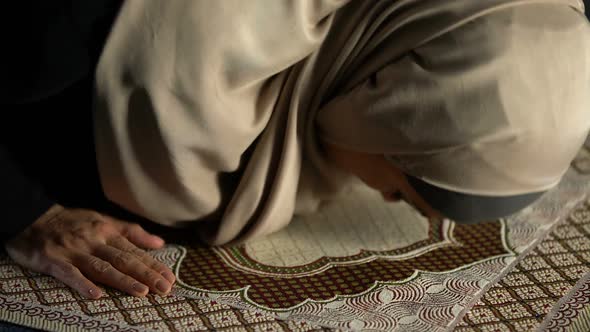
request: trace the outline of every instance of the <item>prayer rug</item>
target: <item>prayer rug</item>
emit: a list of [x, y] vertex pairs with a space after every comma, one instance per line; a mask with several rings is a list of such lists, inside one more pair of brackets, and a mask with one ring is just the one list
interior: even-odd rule
[[[0, 319], [31, 327], [58, 331], [88, 329], [100, 331], [196, 331], [200, 330], [231, 331], [309, 331], [330, 328], [347, 330], [398, 331], [445, 331], [462, 322], [463, 316], [493, 285], [516, 266], [528, 266], [534, 262], [534, 249], [559, 220], [587, 213], [587, 206], [581, 205], [590, 189], [590, 149], [584, 149], [558, 187], [533, 206], [513, 217], [475, 225], [460, 225], [447, 221], [427, 221], [405, 204], [384, 204], [378, 194], [360, 187], [352, 195], [308, 218], [298, 218], [285, 230], [242, 246], [223, 248], [208, 248], [182, 240], [152, 254], [173, 268], [178, 278], [174, 296], [134, 298], [109, 289], [106, 297], [98, 300], [84, 300], [51, 278], [26, 271], [12, 263], [5, 255], [0, 258]], [[563, 271], [581, 259], [560, 251], [569, 235], [560, 233], [557, 227], [548, 240], [554, 247], [538, 247], [545, 263], [545, 256]], [[552, 288], [571, 287], [571, 283], [557, 283]], [[520, 296], [529, 296], [525, 289]], [[582, 229], [590, 231], [587, 223]], [[525, 259], [532, 252], [530, 261]]]
[[[467, 314], [457, 328], [457, 332], [472, 331], [533, 331], [538, 328], [543, 332], [550, 326], [549, 330], [573, 325], [573, 318], [581, 314], [580, 309], [590, 298], [583, 299], [577, 292], [588, 292], [590, 273], [590, 201], [571, 214], [565, 222], [559, 225], [503, 279], [488, 290], [485, 294]], [[569, 331], [590, 331], [590, 327], [586, 329]], [[540, 328], [544, 320], [544, 326]]]
[[549, 314], [539, 329], [542, 331], [562, 331], [577, 332], [590, 331], [590, 272], [584, 276], [568, 294], [568, 295], [562, 298]]

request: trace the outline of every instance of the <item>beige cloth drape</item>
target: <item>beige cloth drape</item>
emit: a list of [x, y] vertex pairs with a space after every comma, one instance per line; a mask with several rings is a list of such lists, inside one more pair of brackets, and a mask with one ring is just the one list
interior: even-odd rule
[[476, 18], [511, 7], [540, 3], [568, 6], [582, 10], [581, 0], [421, 0], [354, 1], [322, 0], [234, 0], [204, 1], [182, 0], [160, 1], [125, 0], [102, 54], [96, 72], [95, 131], [98, 166], [105, 195], [117, 204], [164, 225], [181, 226], [197, 222], [204, 238], [211, 244], [221, 244], [271, 233], [287, 225], [294, 213], [314, 210], [322, 199], [338, 192], [349, 178], [326, 163], [317, 144], [315, 118], [318, 110], [331, 100], [354, 87], [408, 52]]
[[372, 74], [369, 79], [342, 92], [321, 109], [317, 117], [319, 130], [323, 140], [354, 150], [388, 155], [391, 161], [406, 172], [438, 187], [466, 194], [499, 197], [543, 192], [557, 185], [584, 141], [590, 128], [590, 27], [585, 17], [570, 7], [544, 3], [536, 3], [517, 6], [493, 12], [452, 30], [420, 46]]

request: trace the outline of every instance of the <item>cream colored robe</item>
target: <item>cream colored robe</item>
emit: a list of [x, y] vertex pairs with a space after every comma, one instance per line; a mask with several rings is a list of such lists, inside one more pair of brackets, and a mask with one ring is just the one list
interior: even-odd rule
[[96, 74], [95, 131], [98, 163], [103, 189], [110, 200], [132, 211], [164, 225], [179, 227], [194, 223], [208, 243], [217, 245], [271, 233], [287, 225], [294, 213], [314, 210], [323, 199], [339, 191], [348, 178], [326, 163], [317, 144], [314, 121], [316, 112], [344, 86], [363, 81], [368, 75], [409, 51], [472, 19], [503, 8], [530, 3], [559, 3], [581, 9], [582, 3], [576, 0], [400, 0], [371, 1], [315, 0], [221, 0], [215, 1], [171, 0], [167, 1], [125, 0], [100, 59]]

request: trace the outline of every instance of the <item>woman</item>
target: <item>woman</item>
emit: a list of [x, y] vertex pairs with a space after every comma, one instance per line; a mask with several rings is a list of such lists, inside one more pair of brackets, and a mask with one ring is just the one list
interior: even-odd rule
[[[96, 66], [94, 128], [100, 183], [108, 199], [132, 212], [171, 227], [195, 226], [199, 235], [212, 245], [235, 243], [277, 231], [288, 224], [294, 214], [314, 212], [322, 202], [343, 193], [355, 175], [390, 200], [401, 197], [432, 218], [448, 217], [460, 222], [477, 222], [505, 216], [524, 208], [558, 183], [590, 130], [590, 101], [587, 93], [590, 82], [590, 52], [588, 23], [583, 16], [583, 4], [575, 0], [550, 0], [344, 1], [235, 1], [199, 2], [190, 0], [171, 2], [125, 1], [121, 8]], [[125, 223], [100, 219], [105, 239], [102, 244], [45, 242], [64, 255], [52, 260], [65, 268], [47, 271], [89, 297], [100, 296], [92, 281], [106, 283], [136, 296], [164, 285], [164, 294], [174, 281], [169, 272], [148, 259], [132, 245], [156, 247], [163, 243], [138, 229], [121, 231]], [[34, 267], [30, 258], [43, 251], [37, 247], [18, 245], [33, 237], [26, 229], [6, 244], [10, 255], [23, 265]], [[71, 251], [82, 250], [88, 259], [67, 260]], [[40, 224], [65, 210], [59, 207], [43, 215]], [[153, 276], [161, 272], [166, 281]]]

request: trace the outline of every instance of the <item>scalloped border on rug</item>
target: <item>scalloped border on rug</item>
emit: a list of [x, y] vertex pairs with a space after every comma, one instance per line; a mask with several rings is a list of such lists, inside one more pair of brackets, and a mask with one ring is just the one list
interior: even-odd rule
[[235, 307], [260, 311], [280, 319], [309, 322], [327, 327], [358, 330], [362, 329], [396, 331], [445, 331], [454, 326], [485, 291], [508, 272], [521, 258], [543, 238], [558, 221], [568, 215], [587, 195], [590, 190], [590, 174], [585, 167], [581, 167], [588, 155], [585, 150], [574, 163], [574, 167], [567, 173], [560, 185], [527, 210], [500, 223], [504, 250], [511, 253], [488, 258], [451, 270], [438, 272], [416, 271], [405, 279], [394, 281], [389, 280], [377, 281], [363, 292], [355, 295], [336, 295], [331, 298], [319, 301], [307, 299], [295, 306], [289, 308], [271, 307], [260, 305], [249, 297], [249, 286], [227, 290], [204, 290], [183, 282], [181, 271], [180, 258], [193, 250], [176, 249], [173, 255], [179, 259], [169, 262], [180, 277], [176, 294], [196, 298], [208, 298]]
[[200, 291], [221, 293], [238, 292], [244, 300], [266, 309], [291, 309], [311, 300], [317, 302], [333, 300], [336, 296], [356, 296], [367, 292], [374, 288], [378, 282], [401, 282], [409, 279], [419, 271], [442, 272], [454, 270], [495, 257], [515, 255], [506, 244], [504, 221], [467, 225], [457, 225], [450, 227], [454, 241], [449, 241], [448, 245], [427, 250], [416, 256], [398, 259], [386, 259], [380, 258], [349, 265], [335, 265], [318, 273], [307, 275], [292, 275], [272, 276], [235, 269], [227, 264], [223, 258], [213, 249], [194, 245], [186, 247], [177, 272], [179, 282], [187, 288]]
[[448, 246], [459, 245], [453, 236], [453, 229], [455, 224], [447, 220], [434, 220], [429, 223], [428, 232], [428, 236], [425, 240], [417, 241], [407, 246], [390, 250], [386, 250], [378, 251], [361, 249], [357, 254], [343, 257], [335, 257], [325, 256], [315, 261], [308, 264], [293, 266], [272, 266], [264, 264], [251, 257], [243, 244], [242, 246], [211, 248], [230, 268], [247, 273], [253, 273], [260, 276], [296, 278], [318, 274], [332, 267], [338, 266], [357, 265], [371, 262], [377, 259], [384, 259], [390, 261], [397, 261], [410, 259], [432, 250]]

